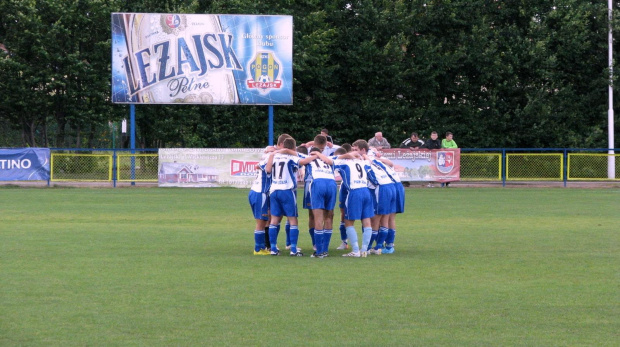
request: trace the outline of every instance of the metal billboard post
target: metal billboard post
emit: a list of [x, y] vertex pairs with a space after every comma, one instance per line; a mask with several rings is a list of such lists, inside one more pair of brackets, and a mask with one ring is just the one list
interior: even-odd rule
[[273, 105], [269, 105], [268, 107], [269, 121], [268, 120], [269, 124], [268, 126], [269, 132], [268, 145], [271, 146], [274, 144], [273, 122], [274, 114], [273, 109]]
[[[131, 179], [134, 180], [135, 178], [135, 156], [132, 155], [135, 154], [135, 135], [136, 131], [135, 112], [135, 104], [131, 104], [130, 107], [130, 147], [132, 156], [131, 157]], [[135, 185], [135, 181], [132, 181], [131, 184], [132, 186]]]
[[609, 97], [608, 122], [608, 179], [615, 179], [615, 159], [614, 150], [615, 146], [614, 135], [614, 119], [613, 96], [613, 43], [612, 22], [613, 4], [612, 0], [608, 0], [608, 19], [609, 23], [608, 40], [608, 51], [609, 73], [609, 85], [608, 89]]

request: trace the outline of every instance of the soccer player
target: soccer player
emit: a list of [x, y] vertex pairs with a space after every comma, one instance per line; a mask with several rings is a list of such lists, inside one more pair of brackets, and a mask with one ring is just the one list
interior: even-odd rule
[[[377, 184], [369, 181], [369, 188], [373, 196], [374, 200], [375, 215], [372, 220], [372, 236], [369, 245], [368, 253], [380, 255], [382, 251], [379, 245], [383, 245], [388, 234], [389, 224], [389, 216], [397, 211], [396, 190], [394, 181], [388, 173], [385, 165], [380, 161], [376, 159], [377, 151], [369, 151], [368, 156], [364, 155], [371, 163], [371, 168], [375, 176]], [[372, 243], [377, 240], [377, 247], [372, 248]]]
[[[314, 217], [310, 206], [311, 204], [310, 200], [309, 185], [312, 179], [311, 173], [306, 164], [304, 172], [304, 189], [302, 201], [302, 208], [308, 211], [308, 230], [312, 243], [314, 250], [316, 251], [315, 243], [314, 226]], [[306, 158], [308, 155], [308, 148], [303, 145], [301, 145], [296, 148], [296, 151], [286, 149], [281, 152], [285, 154], [296, 155], [302, 158]], [[287, 218], [286, 227], [286, 248], [288, 251], [291, 247], [290, 236], [290, 224]], [[298, 250], [301, 251], [301, 248], [298, 247]]]
[[254, 234], [255, 240], [254, 255], [269, 255], [270, 253], [266, 246], [265, 230], [269, 217], [269, 199], [268, 195], [271, 182], [271, 177], [266, 173], [265, 169], [268, 159], [268, 155], [264, 154], [262, 159], [256, 167], [257, 169], [257, 176], [254, 181], [248, 196], [249, 203], [256, 221]]
[[[312, 179], [311, 171], [306, 164], [304, 171], [304, 190], [302, 202], [302, 208], [308, 211], [308, 230], [312, 243], [314, 249], [316, 252], [315, 239], [315, 235], [314, 216], [311, 209], [311, 205], [309, 187], [310, 183]], [[308, 148], [303, 145], [297, 147], [297, 155], [302, 158], [306, 158], [308, 155]], [[287, 243], [287, 250], [289, 247]]]
[[[372, 235], [371, 219], [374, 215], [372, 197], [368, 188], [369, 171], [372, 175], [368, 161], [361, 159], [343, 159], [339, 156], [334, 162], [335, 169], [339, 170], [344, 185], [348, 192], [345, 202], [344, 214], [346, 231], [349, 242], [352, 248], [352, 252], [342, 255], [346, 257], [366, 257], [368, 244]], [[363, 231], [362, 251], [360, 251], [357, 235], [354, 225], [355, 220], [361, 220]], [[368, 149], [368, 143], [364, 140], [358, 140], [353, 145], [353, 150], [360, 150], [363, 155]]]
[[314, 234], [316, 250], [312, 257], [322, 258], [328, 255], [328, 251], [333, 229], [333, 210], [335, 206], [337, 191], [337, 185], [335, 181], [333, 162], [333, 158], [329, 158], [322, 154], [322, 152], [328, 141], [324, 135], [317, 135], [314, 140], [315, 147], [310, 152], [318, 157], [306, 165], [306, 169], [310, 174], [311, 180], [309, 183], [310, 205], [314, 218]]
[[405, 191], [399, 176], [393, 168], [393, 163], [388, 159], [377, 156], [377, 160], [384, 164], [385, 170], [394, 182], [396, 197], [396, 212], [389, 214], [388, 229], [384, 244], [378, 239], [375, 249], [379, 249], [379, 247], [383, 247], [381, 250], [382, 254], [391, 254], [395, 252], [394, 244], [396, 232], [396, 224], [395, 220], [396, 214], [405, 212]]
[[[347, 192], [345, 185], [341, 184], [339, 187], [339, 207], [341, 214], [339, 229], [341, 236], [341, 244], [335, 249], [340, 250], [344, 250], [349, 248], [344, 220], [344, 210]], [[350, 144], [344, 143], [341, 147], [337, 149], [334, 155], [338, 156], [346, 153], [351, 152], [352, 148]]]
[[375, 251], [370, 250], [371, 253], [377, 254], [377, 250], [381, 249], [381, 254], [389, 254], [394, 253], [394, 243], [396, 232], [396, 225], [395, 218], [396, 214], [405, 212], [405, 191], [399, 176], [393, 168], [393, 163], [388, 159], [381, 157], [381, 152], [376, 152], [375, 160], [377, 165], [383, 165], [382, 167], [394, 183], [395, 192], [396, 208], [394, 213], [390, 213], [388, 220], [388, 224], [387, 235], [385, 235], [385, 244], [382, 240], [383, 236], [380, 228], [380, 231], [378, 235], [377, 244], [374, 248]]
[[[279, 135], [275, 146], [269, 146], [265, 148], [264, 152], [269, 153], [274, 151], [283, 149], [283, 141], [288, 138], [292, 138], [292, 136], [286, 133], [281, 133], [283, 134]], [[287, 218], [285, 225], [286, 241], [286, 249], [290, 249], [290, 224]], [[271, 249], [271, 245], [269, 237], [269, 225], [266, 225], [265, 230], [265, 235], [266, 245], [268, 249]], [[279, 236], [281, 226], [279, 222], [277, 225], [277, 232]], [[268, 221], [271, 219], [270, 215]], [[294, 155], [294, 151], [292, 151]]]
[[271, 182], [271, 178], [265, 169], [268, 159], [268, 154], [264, 154], [262, 159], [256, 167], [257, 169], [257, 176], [254, 181], [248, 196], [249, 203], [256, 221], [254, 234], [255, 240], [254, 255], [269, 255], [270, 253], [266, 246], [266, 233], [265, 231], [267, 223], [269, 219], [269, 199], [268, 195]]
[[266, 172], [272, 176], [272, 181], [270, 189], [270, 204], [271, 218], [269, 228], [269, 236], [271, 243], [271, 255], [279, 256], [279, 251], [277, 247], [277, 226], [281, 221], [283, 216], [286, 216], [290, 225], [290, 240], [291, 244], [290, 253], [291, 256], [304, 256], [297, 248], [297, 243], [299, 234], [298, 227], [298, 216], [296, 190], [297, 190], [297, 180], [296, 173], [300, 166], [306, 164], [317, 157], [312, 155], [304, 159], [293, 155], [282, 153], [284, 149], [295, 150], [296, 144], [294, 138], [288, 138], [283, 141], [283, 149], [270, 154], [266, 167]]

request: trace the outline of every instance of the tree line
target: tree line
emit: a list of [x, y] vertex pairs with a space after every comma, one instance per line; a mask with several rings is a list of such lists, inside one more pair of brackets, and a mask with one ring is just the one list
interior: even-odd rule
[[[292, 15], [294, 19], [294, 105], [275, 107], [275, 134], [285, 132], [306, 141], [325, 128], [341, 143], [370, 138], [379, 130], [395, 145], [414, 131], [427, 138], [431, 131], [452, 132], [460, 146], [474, 148], [505, 147], [554, 147], [607, 148], [608, 70], [607, 53], [609, 20], [606, 2], [577, 0], [346, 0], [158, 0], [132, 1], [124, 0], [4, 0], [0, 8], [0, 147], [26, 146], [111, 148], [113, 136], [119, 139], [114, 146], [121, 147], [119, 120], [128, 117], [128, 106], [110, 103], [111, 12], [135, 12]], [[136, 112], [138, 146], [145, 148], [180, 147], [260, 147], [266, 145], [268, 129], [267, 106], [165, 105], [137, 105]], [[616, 19], [610, 25], [619, 28]]]

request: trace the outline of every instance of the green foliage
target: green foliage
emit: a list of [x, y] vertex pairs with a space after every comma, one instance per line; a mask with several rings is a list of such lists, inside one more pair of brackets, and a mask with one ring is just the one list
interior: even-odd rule
[[[107, 122], [128, 117], [128, 106], [110, 104], [110, 12], [154, 12], [293, 15], [294, 19], [294, 105], [275, 109], [275, 133], [287, 132], [302, 141], [310, 139], [325, 126], [340, 143], [369, 138], [379, 129], [391, 143], [399, 143], [415, 130], [426, 138], [431, 131], [452, 131], [462, 147], [607, 147], [607, 37], [608, 25], [607, 8], [604, 2], [572, 0], [526, 0], [499, 2], [480, 0], [361, 0], [357, 1], [227, 0], [105, 1], [97, 0], [8, 0], [0, 3], [0, 41], [10, 53], [0, 50], [0, 120], [22, 134], [23, 143], [12, 143], [16, 146], [91, 147], [109, 143], [100, 136], [108, 127]], [[137, 106], [138, 142], [140, 147], [255, 147], [267, 144], [267, 108], [242, 106]], [[611, 25], [620, 29], [616, 19]]]

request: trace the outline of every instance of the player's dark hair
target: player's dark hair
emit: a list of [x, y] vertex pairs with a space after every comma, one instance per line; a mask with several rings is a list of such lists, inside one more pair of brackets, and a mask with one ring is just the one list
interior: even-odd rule
[[279, 136], [277, 141], [277, 145], [282, 145], [285, 139], [293, 137], [288, 134], [284, 133]]
[[340, 148], [344, 148], [346, 152], [350, 152], [352, 150], [352, 146], [348, 143], [343, 143], [345, 144], [342, 144]]
[[369, 146], [366, 140], [360, 139], [353, 143], [353, 146], [357, 146], [359, 150], [366, 150], [367, 153], [369, 149]]
[[294, 150], [296, 149], [296, 140], [291, 137], [284, 139], [282, 145], [284, 148]]
[[327, 137], [323, 135], [316, 135], [314, 139], [314, 145], [317, 146], [325, 146], [327, 142]]
[[307, 147], [303, 146], [298, 146], [296, 150], [299, 153], [305, 154], [307, 155], [308, 154], [308, 150]]
[[322, 131], [320, 132], [324, 132], [325, 134], [329, 134], [328, 129], [324, 128], [320, 130]]
[[313, 147], [310, 149], [310, 153], [315, 152], [321, 152], [323, 151], [319, 148], [317, 147]]
[[347, 152], [347, 150], [342, 146], [335, 150], [334, 155], [339, 155], [346, 154]]

